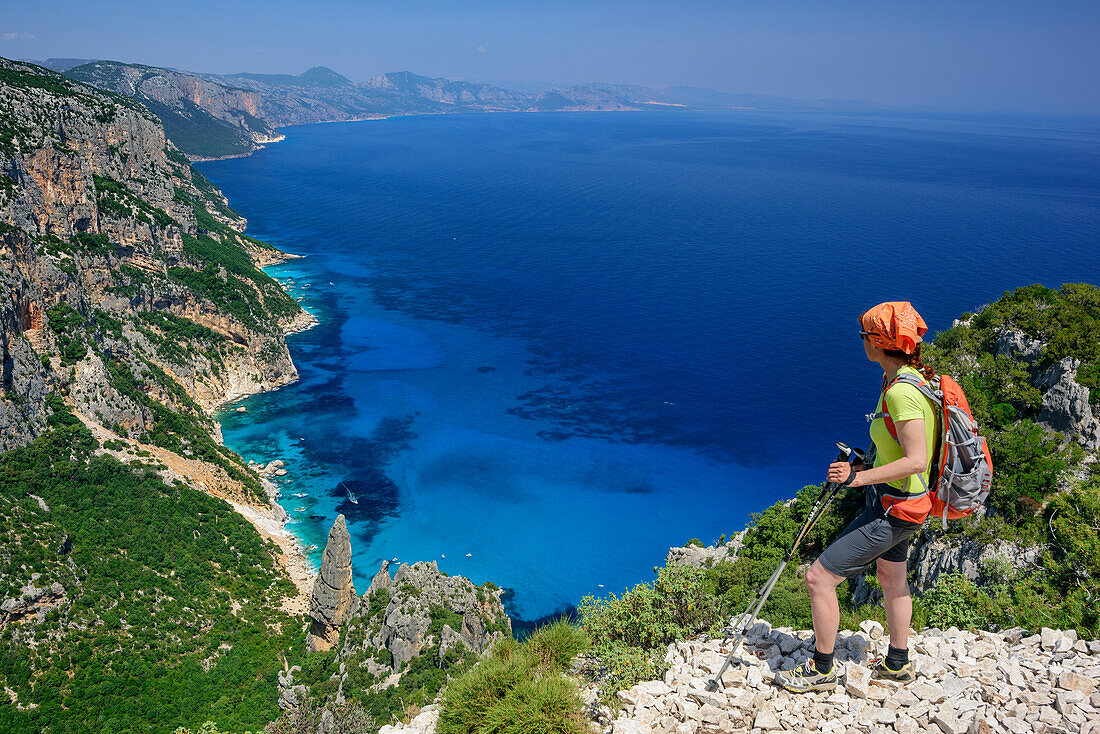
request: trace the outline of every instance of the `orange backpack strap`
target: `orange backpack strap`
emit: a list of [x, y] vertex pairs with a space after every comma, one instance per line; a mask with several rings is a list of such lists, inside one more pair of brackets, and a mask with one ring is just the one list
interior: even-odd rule
[[883, 379], [883, 386], [881, 394], [881, 403], [879, 412], [868, 416], [871, 421], [875, 418], [882, 417], [889, 433], [894, 440], [898, 441], [896, 427], [888, 411], [886, 400], [886, 393], [897, 382], [905, 382], [916, 387], [927, 397], [935, 403], [939, 402], [926, 381], [908, 373], [900, 373], [888, 385], [885, 375]]

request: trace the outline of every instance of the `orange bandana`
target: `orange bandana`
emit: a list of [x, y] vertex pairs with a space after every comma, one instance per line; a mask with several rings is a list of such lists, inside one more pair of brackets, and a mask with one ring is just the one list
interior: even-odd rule
[[861, 315], [860, 322], [864, 331], [869, 332], [868, 338], [872, 344], [880, 348], [892, 350], [899, 350], [907, 354], [913, 354], [917, 344], [922, 342], [921, 336], [928, 331], [927, 325], [908, 301], [881, 303]]

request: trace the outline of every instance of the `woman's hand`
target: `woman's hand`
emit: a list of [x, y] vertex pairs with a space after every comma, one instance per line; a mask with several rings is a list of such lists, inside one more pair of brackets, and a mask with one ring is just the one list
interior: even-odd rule
[[[850, 486], [865, 486], [877, 483], [885, 483], [908, 477], [926, 471], [928, 459], [923, 419], [912, 419], [895, 423], [903, 456], [887, 464], [875, 467], [854, 468], [858, 472], [853, 478]], [[830, 481], [837, 481], [834, 476], [839, 477], [842, 483], [847, 476], [847, 464], [840, 462], [831, 464], [827, 475]]]
[[831, 483], [839, 484], [843, 485], [860, 486], [855, 468], [847, 462], [835, 462], [829, 465], [827, 472], [827, 481]]

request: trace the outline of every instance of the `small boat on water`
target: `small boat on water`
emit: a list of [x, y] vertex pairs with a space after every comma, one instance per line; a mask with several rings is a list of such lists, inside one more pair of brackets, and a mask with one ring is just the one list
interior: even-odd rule
[[301, 498], [307, 496], [308, 493], [304, 492], [299, 492], [297, 493], [293, 493], [292, 497], [293, 496], [297, 498]]
[[311, 551], [316, 550], [318, 546], [314, 544], [310, 544], [312, 545], [307, 546], [306, 551]]
[[307, 508], [303, 506], [304, 507], [295, 508], [294, 512], [302, 512], [307, 510]]
[[358, 500], [344, 481], [341, 481], [339, 485], [338, 484], [338, 489], [342, 487], [347, 494], [349, 501], [354, 504], [358, 504]]

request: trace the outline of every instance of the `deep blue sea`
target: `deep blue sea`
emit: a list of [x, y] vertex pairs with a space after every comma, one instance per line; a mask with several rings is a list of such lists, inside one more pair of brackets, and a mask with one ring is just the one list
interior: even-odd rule
[[864, 446], [881, 372], [864, 358], [855, 317], [882, 300], [911, 300], [934, 331], [1017, 285], [1100, 280], [1100, 122], [805, 114], [653, 112], [425, 116], [288, 128], [287, 139], [247, 158], [199, 164], [249, 222], [249, 233], [306, 258], [269, 269], [321, 322], [289, 340], [301, 382], [245, 401], [249, 412], [221, 415], [226, 443], [248, 459], [287, 461], [281, 501], [303, 543], [321, 546], [336, 514], [345, 513], [351, 527], [357, 587], [363, 591], [382, 559], [436, 560], [442, 570], [509, 588], [509, 613], [526, 622], [569, 608], [587, 594], [604, 595], [650, 579], [669, 548], [693, 537], [708, 541], [743, 528], [751, 513], [822, 479], [837, 439]]

